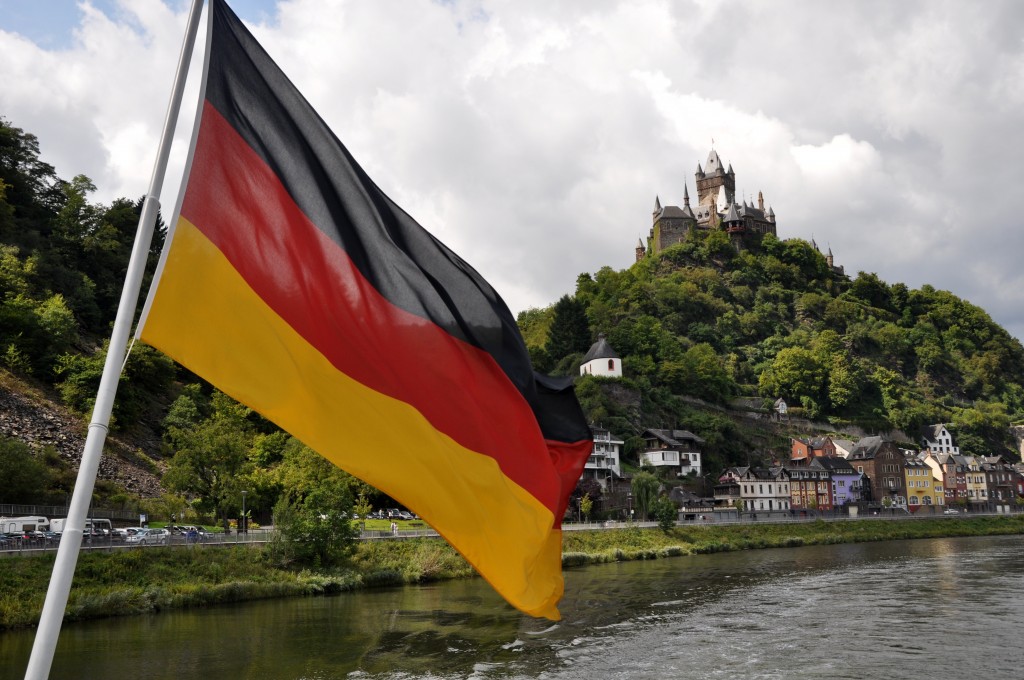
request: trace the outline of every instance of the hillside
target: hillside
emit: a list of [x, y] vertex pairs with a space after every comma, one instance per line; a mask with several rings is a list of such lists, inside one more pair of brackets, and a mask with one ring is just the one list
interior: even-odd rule
[[[1012, 452], [1011, 426], [1024, 415], [1024, 348], [981, 309], [945, 291], [887, 283], [867, 272], [848, 278], [808, 242], [765, 235], [749, 239], [740, 253], [722, 230], [695, 231], [680, 242], [619, 272], [606, 267], [578, 277], [576, 290], [549, 307], [521, 312], [518, 320], [537, 370], [575, 375], [585, 352], [601, 332], [624, 359], [625, 379], [579, 378], [576, 389], [591, 421], [608, 427], [626, 441], [626, 460], [638, 450], [638, 434], [648, 427], [684, 427], [704, 438], [706, 469], [779, 456], [793, 434], [836, 432], [853, 437], [877, 432], [912, 441], [922, 424], [948, 422], [964, 453], [985, 454]], [[91, 409], [140, 210], [139, 202], [121, 198], [105, 206], [89, 200], [95, 188], [86, 176], [63, 180], [40, 158], [37, 138], [0, 118], [0, 371], [0, 434], [31, 444], [56, 471], [46, 490], [49, 498], [62, 497], [80, 454], [85, 420]], [[152, 348], [136, 343], [124, 368], [113, 415], [111, 446], [102, 468], [98, 496], [182, 494], [167, 501], [227, 517], [248, 493], [249, 507], [266, 513], [303, 479], [325, 479], [321, 460], [262, 418], [232, 402]], [[357, 495], [364, 493], [377, 508], [389, 500], [353, 479], [331, 480]], [[790, 405], [790, 421], [770, 420], [770, 405], [780, 397]], [[160, 227], [152, 251], [163, 245]]]
[[[685, 241], [620, 271], [605, 268], [578, 276], [576, 291], [548, 308], [521, 312], [518, 320], [537, 365], [564, 374], [574, 374], [590, 343], [602, 332], [623, 359], [625, 379], [612, 381], [585, 376], [577, 388], [589, 416], [627, 439], [647, 427], [687, 427], [708, 440], [711, 458], [734, 464], [757, 450], [766, 456], [779, 445], [764, 448], [763, 437], [737, 432], [743, 413], [727, 407], [739, 398], [747, 405], [761, 403], [763, 412], [780, 396], [789, 404], [791, 417], [816, 421], [833, 432], [896, 433], [912, 441], [923, 424], [949, 422], [964, 452], [988, 455], [1013, 451], [1010, 426], [1024, 411], [1024, 348], [981, 309], [945, 291], [888, 283], [864, 271], [852, 278], [832, 267], [811, 243], [798, 239], [780, 240], [768, 234], [739, 253], [721, 230], [691, 234]], [[695, 405], [693, 397], [723, 408], [715, 409]]]

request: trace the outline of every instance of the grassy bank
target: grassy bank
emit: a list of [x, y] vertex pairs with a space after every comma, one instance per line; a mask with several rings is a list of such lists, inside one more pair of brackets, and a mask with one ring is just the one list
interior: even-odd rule
[[[474, 570], [440, 538], [362, 542], [348, 569], [328, 574], [283, 569], [273, 565], [262, 547], [251, 545], [196, 549], [147, 549], [84, 553], [80, 558], [67, 610], [67, 620], [120, 616], [275, 597], [322, 595], [360, 588], [418, 583], [471, 576]], [[1024, 515], [1007, 517], [947, 518], [906, 521], [817, 522], [802, 524], [754, 524], [730, 526], [685, 526], [667, 532], [628, 526], [612, 530], [565, 532], [562, 564], [568, 566], [762, 548], [953, 536], [975, 536], [1024, 533]], [[35, 625], [38, 620], [55, 556], [51, 554], [28, 557], [12, 557], [0, 560], [0, 629]]]

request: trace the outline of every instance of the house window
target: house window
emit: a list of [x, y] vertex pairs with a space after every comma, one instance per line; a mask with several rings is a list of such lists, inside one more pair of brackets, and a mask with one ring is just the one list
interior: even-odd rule
[[608, 364], [608, 370], [610, 371], [614, 371], [615, 369], [614, 361], [613, 359], [609, 359]]

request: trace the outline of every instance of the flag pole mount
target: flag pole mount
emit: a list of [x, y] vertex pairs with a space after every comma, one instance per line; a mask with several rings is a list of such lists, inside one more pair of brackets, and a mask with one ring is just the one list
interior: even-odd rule
[[159, 194], [164, 178], [184, 90], [188, 68], [195, 41], [204, 0], [193, 0], [156, 159], [148, 191], [144, 201], [93, 412], [65, 527], [59, 547], [25, 676], [25, 680], [45, 680], [49, 676], [82, 540], [86, 518], [107, 433], [115, 395], [154, 230], [159, 205]]

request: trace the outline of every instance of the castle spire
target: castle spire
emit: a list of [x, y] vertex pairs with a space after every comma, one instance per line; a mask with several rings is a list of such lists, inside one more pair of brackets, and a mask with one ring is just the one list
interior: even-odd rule
[[688, 189], [686, 185], [684, 183], [684, 206], [689, 206], [689, 202]]
[[758, 196], [758, 206], [759, 210], [764, 211], [764, 201], [762, 192], [759, 189]]
[[660, 203], [660, 197], [656, 195], [655, 206], [654, 204], [653, 214], [656, 216], [662, 211], [662, 207]]

